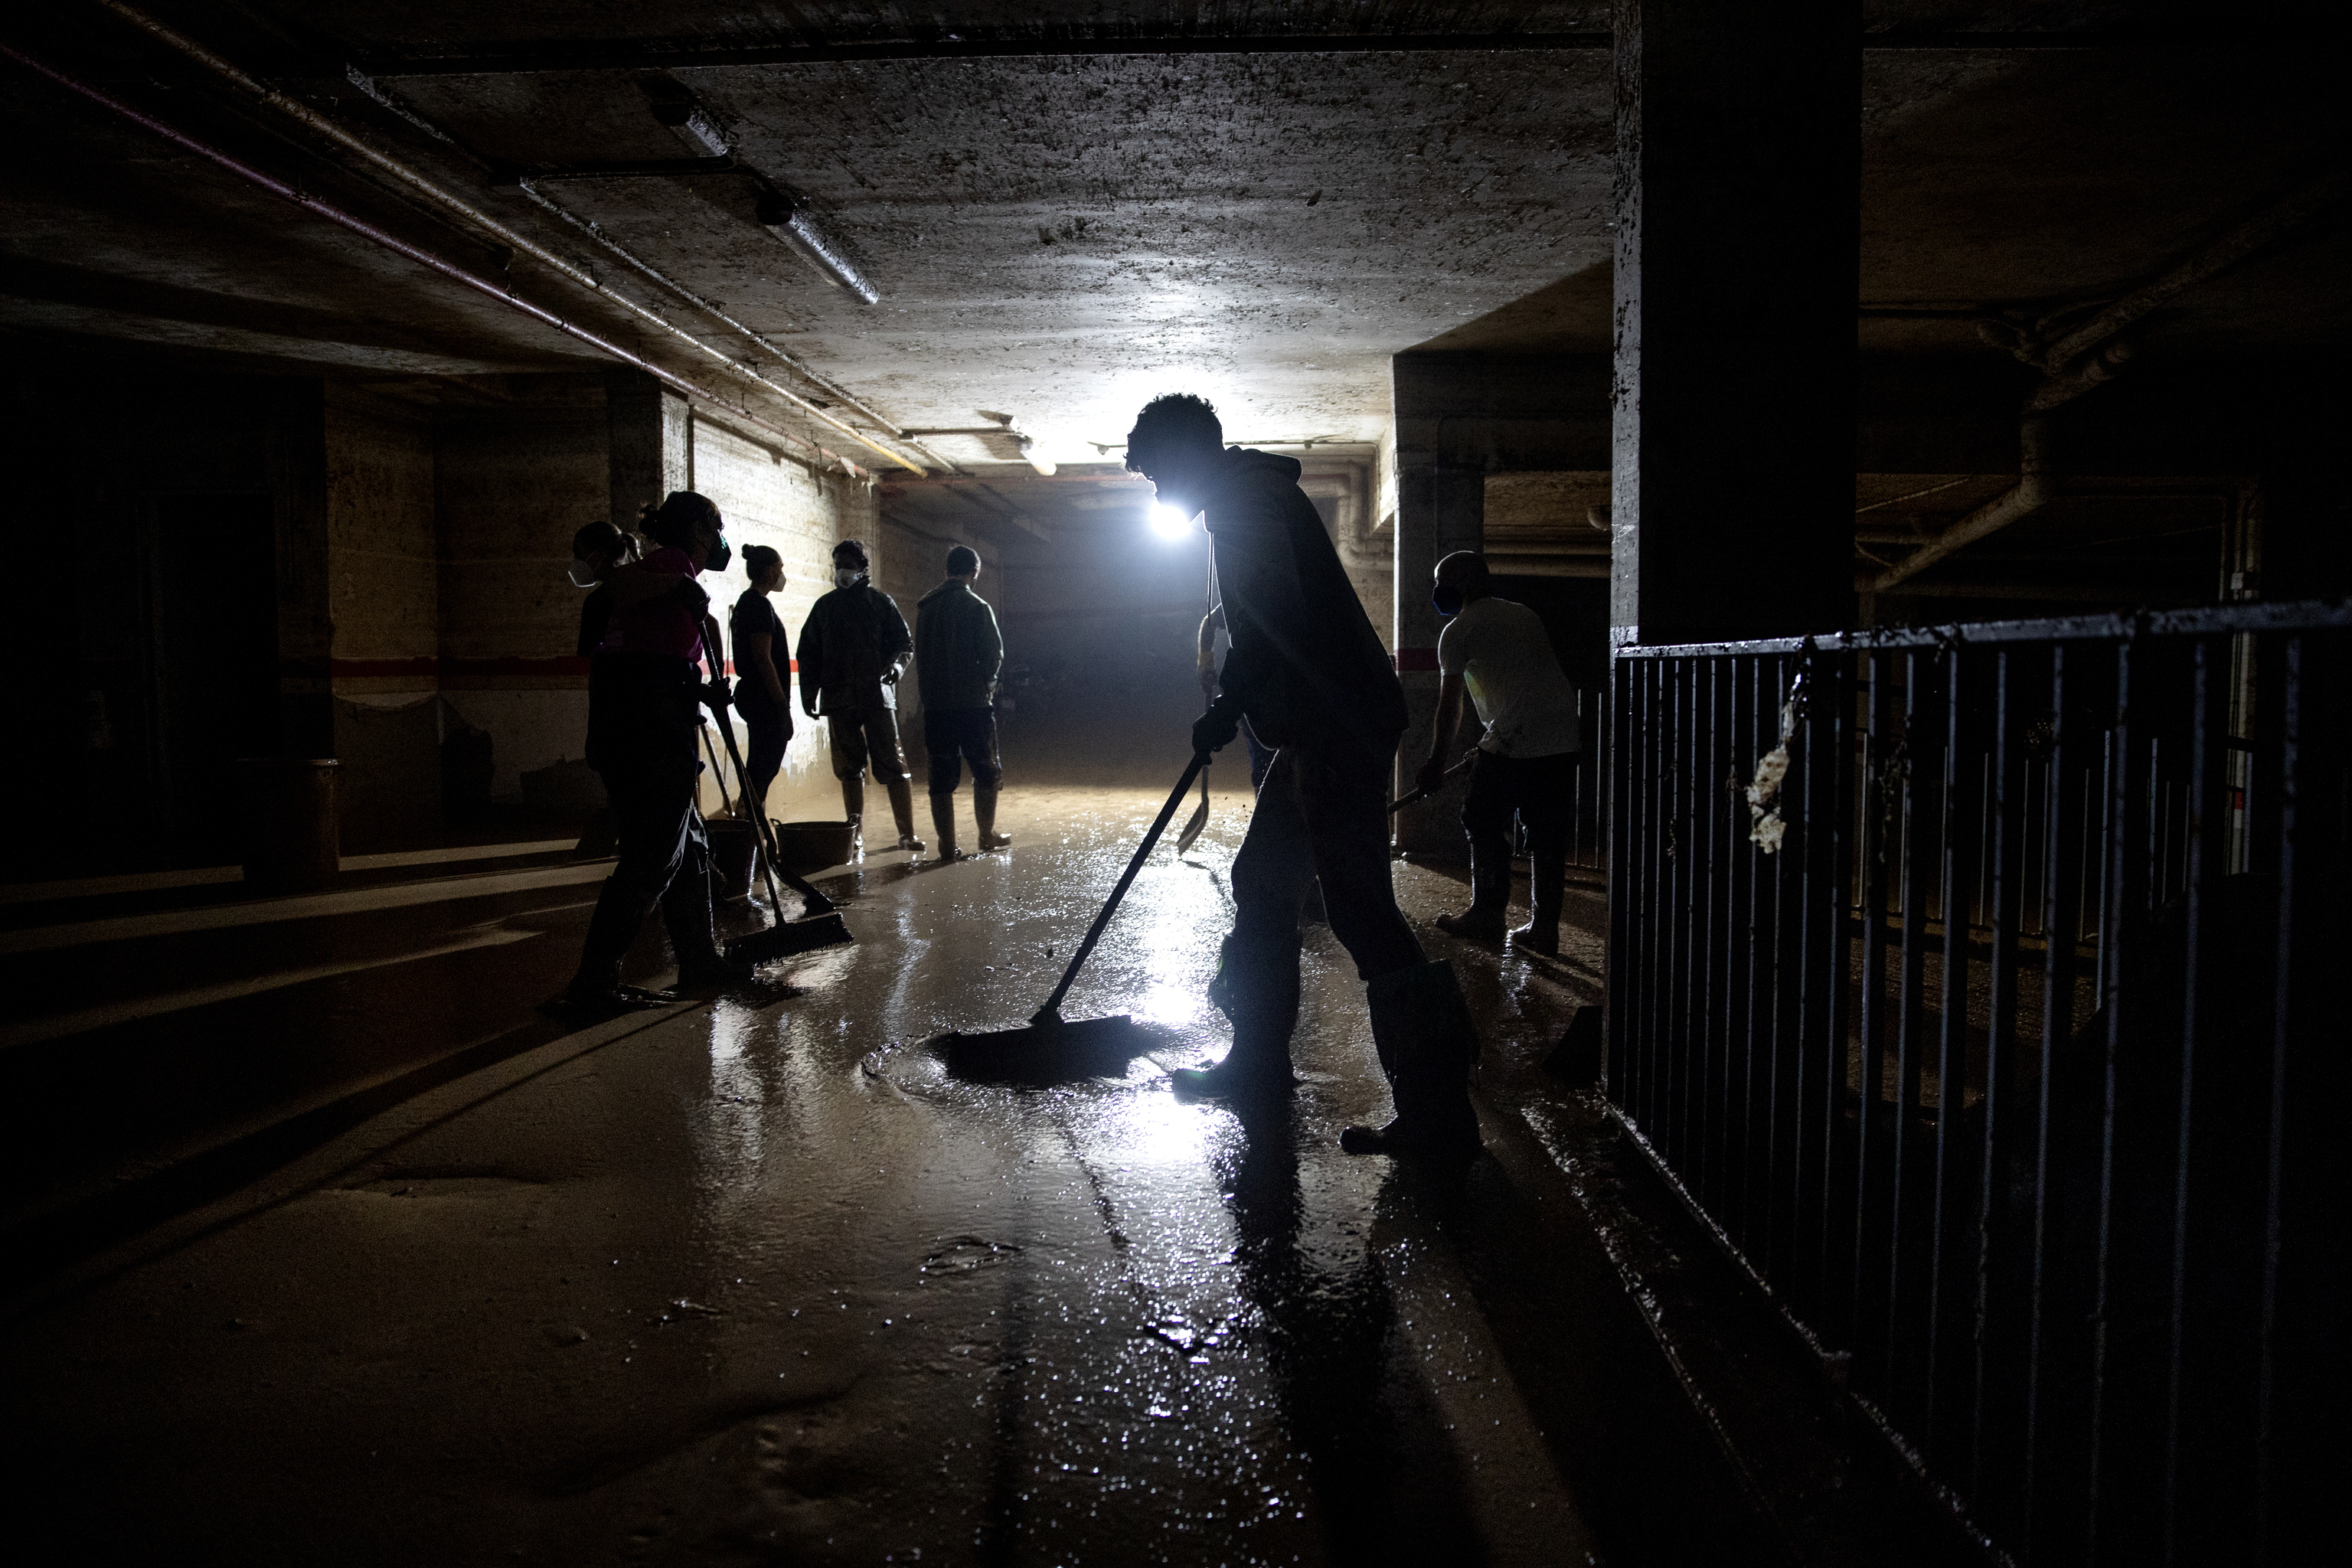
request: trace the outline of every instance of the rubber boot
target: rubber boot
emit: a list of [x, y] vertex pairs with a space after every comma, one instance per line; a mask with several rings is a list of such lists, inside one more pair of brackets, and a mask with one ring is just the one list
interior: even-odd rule
[[1559, 956], [1559, 928], [1564, 900], [1565, 868], [1564, 858], [1549, 867], [1539, 866], [1530, 855], [1530, 878], [1531, 918], [1526, 925], [1512, 930], [1510, 936], [1514, 948], [1549, 957]]
[[1500, 858], [1499, 865], [1489, 866], [1486, 858], [1474, 855], [1471, 906], [1460, 914], [1446, 913], [1437, 916], [1433, 923], [1442, 931], [1463, 940], [1498, 941], [1506, 935], [1510, 886], [1508, 856]]
[[598, 899], [585, 939], [579, 970], [562, 993], [542, 1009], [566, 1022], [581, 1022], [643, 1007], [657, 1006], [676, 999], [671, 994], [648, 992], [622, 984], [622, 961], [642, 926], [646, 910], [634, 898], [620, 894], [612, 879], [608, 879]]
[[851, 842], [847, 858], [850, 864], [862, 859], [862, 820], [865, 799], [865, 777], [861, 774], [841, 781], [845, 807], [845, 815], [851, 831]]
[[911, 784], [908, 779], [901, 777], [886, 781], [886, 786], [898, 834], [898, 848], [919, 854], [926, 847], [915, 832]]
[[977, 831], [976, 846], [979, 850], [985, 851], [1005, 848], [1010, 845], [1009, 836], [998, 834], [994, 829], [999, 791], [993, 788], [982, 788], [975, 783], [973, 796]]
[[1340, 1146], [1348, 1152], [1460, 1158], [1476, 1153], [1481, 1147], [1477, 1121], [1467, 1094], [1468, 1073], [1480, 1050], [1479, 1036], [1448, 961], [1423, 963], [1374, 979], [1366, 990], [1376, 1047], [1397, 1110], [1394, 1119], [1380, 1129], [1350, 1125], [1343, 1133]]
[[929, 798], [937, 847], [937, 857], [942, 860], [951, 860], [958, 858], [955, 826], [954, 798], [952, 794], [933, 792]]
[[678, 968], [678, 985], [693, 989], [711, 989], [743, 984], [753, 977], [753, 966], [724, 958], [716, 942], [709, 866], [698, 856], [689, 856], [662, 896], [662, 910]]
[[1561, 905], [1557, 894], [1548, 907], [1538, 895], [1528, 924], [1512, 929], [1509, 934], [1512, 946], [1517, 950], [1555, 958], [1559, 955], [1559, 925], [1561, 915]]
[[1171, 1069], [1171, 1081], [1177, 1093], [1186, 1098], [1246, 1100], [1286, 1094], [1295, 1086], [1288, 1047], [1298, 1008], [1299, 981], [1296, 959], [1287, 965], [1259, 966], [1237, 960], [1234, 936], [1228, 935], [1222, 945], [1219, 970], [1208, 988], [1208, 997], [1232, 1022], [1234, 1041], [1224, 1059], [1211, 1068]]

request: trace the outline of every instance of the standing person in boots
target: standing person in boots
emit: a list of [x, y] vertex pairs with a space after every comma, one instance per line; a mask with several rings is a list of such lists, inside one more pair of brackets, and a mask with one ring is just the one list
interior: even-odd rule
[[599, 585], [609, 595], [610, 613], [592, 658], [587, 760], [602, 777], [617, 826], [619, 862], [603, 885], [583, 945], [579, 971], [552, 1009], [566, 1018], [593, 1017], [674, 999], [622, 985], [621, 963], [656, 902], [661, 906], [684, 986], [704, 989], [749, 980], [751, 967], [725, 960], [715, 944], [708, 843], [696, 804], [701, 704], [723, 709], [729, 697], [720, 672], [702, 673], [709, 596], [695, 581], [702, 571], [723, 569], [731, 555], [717, 507], [699, 493], [679, 490], [645, 511], [643, 531], [656, 546], [641, 563], [604, 565]]
[[1127, 467], [1154, 480], [1160, 501], [1205, 518], [1232, 647], [1221, 674], [1221, 691], [1192, 733], [1196, 752], [1216, 752], [1234, 740], [1244, 717], [1274, 753], [1232, 875], [1237, 914], [1210, 993], [1234, 1023], [1234, 1048], [1217, 1067], [1174, 1073], [1180, 1092], [1240, 1100], [1287, 1093], [1293, 1083], [1288, 1048], [1298, 1005], [1300, 907], [1319, 877], [1330, 926], [1365, 981], [1373, 1037], [1397, 1112], [1384, 1128], [1349, 1127], [1341, 1142], [1351, 1152], [1467, 1154], [1480, 1146], [1466, 1082], [1480, 1041], [1448, 963], [1428, 962], [1393, 898], [1386, 804], [1395, 754], [1406, 717], [1402, 688], [1289, 458], [1223, 446], [1221, 424], [1206, 401], [1179, 394], [1147, 405], [1129, 439]]
[[796, 651], [804, 710], [828, 721], [833, 769], [843, 788], [845, 813], [853, 833], [853, 855], [861, 849], [866, 777], [869, 769], [887, 792], [898, 837], [896, 847], [919, 854], [925, 847], [914, 830], [911, 787], [898, 732], [895, 691], [912, 648], [908, 627], [893, 599], [871, 585], [867, 551], [859, 540], [844, 540], [833, 551], [835, 588], [817, 600], [804, 624]]
[[946, 581], [918, 602], [915, 665], [923, 708], [924, 736], [929, 760], [929, 784], [938, 855], [944, 859], [957, 856], [953, 796], [967, 760], [972, 772], [977, 851], [1006, 847], [1010, 838], [995, 832], [995, 816], [1002, 779], [993, 699], [1003, 658], [1003, 639], [992, 605], [973, 590], [982, 567], [976, 552], [959, 544], [947, 552]]
[[1431, 753], [1415, 776], [1420, 788], [1440, 787], [1466, 690], [1484, 726], [1461, 818], [1473, 853], [1472, 902], [1465, 912], [1438, 916], [1438, 929], [1465, 939], [1498, 942], [1506, 933], [1511, 879], [1511, 832], [1514, 816], [1527, 826], [1532, 911], [1528, 924], [1508, 931], [1515, 947], [1557, 957], [1574, 775], [1581, 756], [1576, 697], [1538, 616], [1525, 605], [1491, 596], [1487, 565], [1477, 552], [1464, 551], [1445, 556], [1435, 568], [1433, 605], [1448, 621], [1438, 642], [1441, 689]]
[[780, 768], [794, 730], [788, 688], [776, 661], [789, 658], [783, 626], [768, 598], [786, 585], [780, 554], [769, 546], [752, 544], [743, 551], [745, 573], [750, 584], [730, 614], [731, 644], [737, 676], [735, 702], [748, 727], [748, 747], [745, 757], [747, 815], [765, 812], [765, 796]]

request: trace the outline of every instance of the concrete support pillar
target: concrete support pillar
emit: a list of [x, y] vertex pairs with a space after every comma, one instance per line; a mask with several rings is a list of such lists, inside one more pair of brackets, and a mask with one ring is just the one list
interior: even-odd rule
[[1852, 624], [1861, 19], [1853, 5], [1757, 5], [1750, 0], [1618, 0], [1614, 6], [1616, 119], [1612, 518], [1615, 527], [1612, 626], [1615, 645], [1727, 639], [1841, 629]]
[[[1438, 689], [1436, 645], [1443, 623], [1431, 604], [1432, 576], [1436, 562], [1453, 551], [1482, 547], [1486, 469], [1440, 462], [1431, 451], [1408, 448], [1404, 421], [1400, 419], [1393, 643], [1407, 704], [1408, 724], [1398, 752], [1395, 786], [1402, 793], [1429, 751]], [[1465, 855], [1458, 790], [1399, 813], [1396, 842], [1407, 851], [1458, 859]]]
[[616, 368], [605, 374], [612, 521], [625, 531], [637, 529], [643, 506], [658, 503], [672, 490], [693, 489], [691, 409], [686, 400], [641, 371]]

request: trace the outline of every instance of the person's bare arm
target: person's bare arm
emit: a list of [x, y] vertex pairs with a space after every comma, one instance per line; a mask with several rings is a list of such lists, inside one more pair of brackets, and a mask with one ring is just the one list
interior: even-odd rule
[[1204, 694], [1213, 696], [1217, 682], [1217, 674], [1213, 654], [1213, 647], [1216, 616], [1213, 610], [1200, 622], [1196, 649], [1196, 669], [1198, 681]]
[[1442, 676], [1437, 710], [1432, 732], [1430, 755], [1416, 773], [1416, 785], [1428, 791], [1440, 787], [1447, 766], [1445, 756], [1456, 735], [1461, 721], [1465, 692], [1464, 676], [1458, 671]]
[[772, 649], [772, 638], [769, 633], [748, 633], [739, 637], [737, 660], [739, 679], [748, 674], [758, 680], [761, 688], [779, 704], [787, 704], [788, 694], [773, 660]]

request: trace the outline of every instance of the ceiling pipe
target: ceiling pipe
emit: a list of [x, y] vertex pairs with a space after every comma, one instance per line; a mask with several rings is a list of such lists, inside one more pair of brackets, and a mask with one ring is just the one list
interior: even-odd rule
[[616, 361], [646, 372], [674, 391], [719, 409], [724, 414], [838, 464], [856, 478], [873, 479], [872, 473], [788, 428], [726, 402], [711, 392], [468, 271], [339, 207], [280, 180], [109, 94], [10, 43], [0, 41], [0, 55], [270, 194], [534, 319]]
[[[504, 53], [373, 60], [368, 68], [379, 76], [530, 74], [559, 71], [696, 68], [887, 61], [1200, 55], [1512, 53], [1608, 50], [1614, 41], [1609, 31], [1409, 34], [1295, 32], [1266, 35], [1124, 31], [1094, 35], [1027, 33], [993, 37], [946, 35], [930, 37], [677, 47], [596, 43], [535, 45]], [[2223, 41], [2210, 33], [2184, 34], [2177, 28], [2137, 31], [1863, 32], [1855, 40], [1861, 50], [2007, 52], [2125, 48], [2212, 48]]]
[[2089, 320], [2053, 337], [1990, 317], [1979, 322], [1980, 333], [2045, 375], [2026, 404], [2021, 428], [2021, 479], [2017, 485], [1953, 525], [1873, 579], [1868, 591], [1885, 592], [1956, 552], [2037, 510], [2058, 492], [2051, 451], [2053, 410], [2111, 378], [2131, 352], [2116, 335], [2192, 288], [2298, 231], [2352, 194], [2352, 169], [2329, 172], [2194, 253], [2149, 283], [2105, 307]]
[[[589, 274], [394, 158], [380, 151], [290, 95], [268, 87], [190, 37], [121, 0], [96, 0], [102, 8], [233, 86], [389, 174], [403, 186], [452, 212], [507, 247], [550, 268], [569, 281], [612, 302], [649, 325], [724, 367], [730, 374], [792, 405], [797, 411], [913, 472], [923, 473], [922, 468], [824, 411], [802, 395], [774, 383], [655, 312], [604, 286]], [[89, 96], [93, 92], [45, 65], [32, 67]], [[694, 395], [730, 413], [733, 405], [699, 391]], [[825, 448], [795, 435], [793, 438], [823, 453]], [[124, 113], [138, 114], [109, 99], [102, 100]], [[855, 470], [856, 464], [835, 458]], [[447, 141], [436, 128], [430, 132]]]

